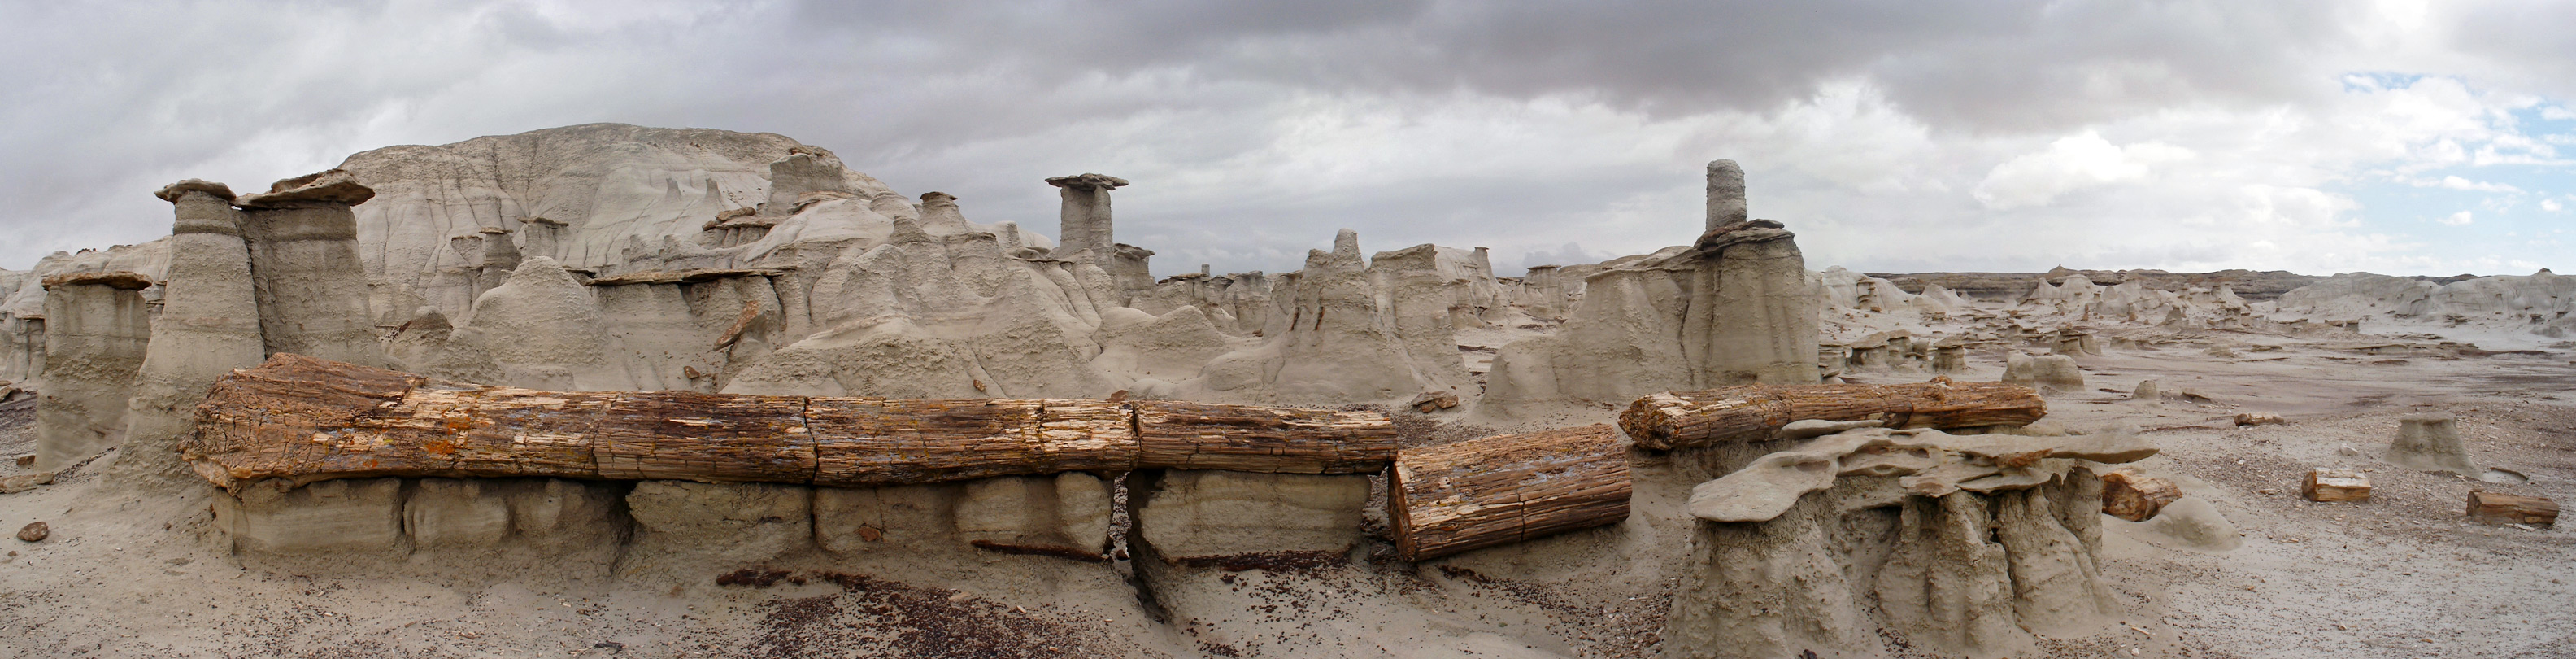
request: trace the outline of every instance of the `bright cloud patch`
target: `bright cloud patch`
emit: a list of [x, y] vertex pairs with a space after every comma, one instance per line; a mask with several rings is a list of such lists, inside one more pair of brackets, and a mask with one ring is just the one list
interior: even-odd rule
[[2462, 210], [2451, 215], [2435, 220], [2445, 225], [2458, 226], [2467, 225], [2473, 222], [2472, 212], [2467, 210]]
[[2521, 192], [2520, 188], [2508, 184], [2474, 181], [2455, 175], [2450, 175], [2438, 180], [2416, 180], [2411, 183], [2418, 187], [2436, 187], [2453, 190], [2495, 192]]
[[2194, 155], [2190, 150], [2154, 142], [2115, 146], [2093, 130], [2053, 141], [2047, 150], [2018, 156], [1993, 168], [1971, 193], [1985, 207], [1998, 210], [2049, 204], [2063, 195], [2083, 189], [2145, 178], [2153, 165], [2187, 159]]

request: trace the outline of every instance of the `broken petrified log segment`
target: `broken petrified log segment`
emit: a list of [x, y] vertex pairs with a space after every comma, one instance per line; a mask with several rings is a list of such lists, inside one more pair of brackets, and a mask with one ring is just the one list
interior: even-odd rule
[[32, 490], [43, 485], [51, 484], [56, 476], [56, 472], [37, 472], [30, 474], [23, 474], [4, 477], [0, 477], [0, 494], [12, 494]]
[[1744, 385], [1699, 391], [1658, 393], [1638, 399], [1621, 415], [1620, 426], [1642, 447], [1665, 450], [1733, 442], [1770, 440], [1778, 429], [1800, 420], [1850, 421], [1879, 420], [1888, 428], [1952, 428], [2025, 425], [2046, 415], [2045, 402], [2029, 388], [1997, 383], [1956, 383], [1938, 377], [1933, 382], [1886, 385], [1843, 384], [1827, 385]]
[[2371, 487], [2369, 480], [2357, 471], [2340, 469], [2316, 468], [2307, 475], [2303, 484], [2302, 493], [2309, 500], [2321, 502], [2364, 501], [2369, 498]]
[[804, 419], [805, 397], [708, 394], [684, 391], [622, 392], [602, 415], [590, 450], [601, 478], [632, 480], [674, 480], [801, 483], [810, 481], [817, 469], [817, 444]]
[[1418, 413], [1431, 413], [1441, 409], [1447, 409], [1457, 407], [1460, 403], [1460, 397], [1455, 393], [1443, 391], [1423, 392], [1414, 398], [1410, 404]]
[[2169, 480], [2145, 476], [2126, 469], [2103, 474], [2102, 512], [2132, 522], [2143, 522], [2156, 516], [2168, 504], [2181, 498], [2183, 494], [2177, 485]]
[[1578, 428], [1492, 437], [1403, 452], [1390, 472], [1388, 504], [1400, 558], [1417, 561], [1574, 530], [1617, 523], [1627, 518], [1632, 487], [1625, 450], [1616, 431], [1606, 424]]
[[2541, 527], [2553, 527], [2559, 511], [2559, 505], [2551, 499], [2472, 490], [2467, 497], [2467, 515], [2477, 521], [2489, 524], [2519, 524]]
[[182, 444], [184, 456], [199, 474], [222, 487], [267, 477], [298, 482], [380, 476], [531, 477], [805, 483], [833, 486], [877, 486], [1082, 471], [1113, 472], [1142, 468], [1211, 469], [1276, 473], [1375, 473], [1396, 457], [1392, 422], [1382, 414], [1227, 405], [1063, 399], [894, 400], [865, 398], [724, 395], [687, 392], [553, 392], [437, 381], [393, 371], [280, 353], [258, 368], [236, 371], [218, 380], [197, 412], [197, 433]]
[[200, 475], [220, 486], [266, 478], [286, 478], [298, 481], [381, 476], [600, 477], [593, 450], [603, 413], [620, 395], [612, 392], [552, 392], [431, 382], [408, 374], [281, 353], [255, 369], [238, 370], [217, 380], [197, 410], [197, 433], [181, 442], [183, 455]]
[[1136, 440], [1141, 450], [1137, 468], [1206, 469], [1254, 472], [1326, 474], [1375, 473], [1396, 458], [1397, 436], [1391, 420], [1383, 414], [1164, 401], [1138, 401], [1129, 403], [1135, 411]]
[[2258, 412], [2248, 412], [2235, 414], [2233, 418], [2234, 425], [2241, 427], [2266, 425], [2287, 424], [2287, 420], [2277, 414]]
[[1076, 471], [1113, 472], [1133, 468], [1139, 445], [1127, 413], [1121, 405], [1095, 400], [1022, 400], [998, 399], [918, 400], [816, 397], [807, 404], [804, 412], [816, 438], [820, 469], [812, 475], [814, 484], [843, 487], [896, 485]]

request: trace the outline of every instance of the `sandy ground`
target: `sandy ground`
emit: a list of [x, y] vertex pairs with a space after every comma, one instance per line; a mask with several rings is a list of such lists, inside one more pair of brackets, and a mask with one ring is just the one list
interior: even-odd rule
[[[36, 544], [0, 539], [0, 657], [1071, 656], [1652, 656], [1689, 523], [1679, 510], [1691, 481], [1644, 462], [1629, 523], [1415, 566], [1384, 560], [1384, 545], [1363, 546], [1337, 561], [1288, 558], [1252, 570], [1157, 574], [1175, 617], [1157, 623], [1110, 571], [1061, 559], [972, 553], [684, 567], [673, 579], [605, 578], [605, 570], [484, 567], [482, 577], [454, 576], [472, 555], [374, 565], [245, 563], [209, 526], [202, 497], [123, 497], [77, 471], [53, 486], [0, 498], [0, 532], [47, 520], [54, 536]], [[2576, 502], [2576, 351], [2490, 354], [2419, 342], [2369, 353], [2353, 348], [2390, 343], [2218, 332], [2083, 359], [2093, 392], [2052, 399], [2050, 420], [2078, 429], [2133, 425], [2166, 451], [2142, 467], [2174, 475], [2238, 526], [2243, 546], [2224, 552], [2198, 551], [2142, 525], [2110, 521], [2106, 578], [2132, 605], [2131, 614], [2087, 638], [2043, 640], [2048, 657], [2576, 657], [2576, 527], [2525, 529], [2469, 524], [2462, 515], [2466, 493], [2476, 487]], [[2377, 460], [2403, 415], [2436, 411], [2457, 414], [2470, 451], [2482, 464], [2521, 472], [2528, 482], [2488, 483], [2398, 469]], [[2366, 468], [2377, 489], [2367, 503], [2310, 503], [2297, 497], [2299, 475], [2312, 466]], [[27, 402], [0, 405], [0, 456], [30, 451]], [[2145, 405], [2125, 400], [2139, 379], [2206, 396]], [[2240, 410], [2281, 413], [2290, 424], [2237, 429], [2227, 420]], [[2000, 353], [1976, 355], [1973, 378], [1993, 379]], [[1867, 373], [1860, 381], [1920, 381], [1922, 373]]]
[[[2428, 348], [2376, 355], [2343, 349], [2382, 341], [2321, 341], [2221, 332], [2156, 350], [2116, 350], [2084, 360], [2090, 385], [2126, 391], [2142, 379], [2158, 379], [2168, 397], [2185, 388], [2209, 396], [2209, 402], [2169, 399], [2160, 407], [2141, 406], [2111, 392], [2052, 400], [2052, 418], [2075, 427], [2132, 424], [2164, 450], [2144, 467], [2181, 474], [2192, 496], [2207, 498], [2240, 529], [2243, 545], [2228, 552], [2200, 552], [2116, 519], [2105, 578], [2135, 600], [2138, 656], [2576, 657], [2575, 521], [2547, 530], [2473, 524], [2464, 517], [2466, 494], [2475, 488], [2576, 502], [2576, 365], [2568, 352], [2486, 355]], [[2485, 483], [2445, 474], [2408, 471], [2380, 460], [2404, 415], [2439, 412], [2458, 416], [2463, 441], [2482, 466], [2520, 471], [2529, 482]], [[2299, 497], [2300, 478], [2313, 466], [2364, 469], [2375, 487], [2367, 503], [2315, 503]], [[2292, 423], [2236, 429], [2231, 417], [2238, 412], [2276, 412]], [[2233, 345], [2234, 358], [2209, 355], [2208, 345]]]

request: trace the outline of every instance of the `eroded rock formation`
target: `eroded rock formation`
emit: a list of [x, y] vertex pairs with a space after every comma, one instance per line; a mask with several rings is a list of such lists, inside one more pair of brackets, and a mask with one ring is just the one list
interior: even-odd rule
[[124, 437], [123, 416], [137, 371], [145, 359], [151, 328], [150, 315], [140, 291], [150, 286], [150, 280], [129, 271], [55, 276], [45, 280], [45, 363], [43, 396], [37, 409], [36, 469], [56, 472], [115, 447]]
[[1700, 486], [1691, 498], [1692, 513], [1704, 520], [1694, 544], [1696, 571], [1676, 596], [1665, 636], [1667, 657], [1783, 657], [1816, 650], [1875, 655], [1882, 624], [1916, 648], [1978, 657], [2017, 656], [2033, 650], [2034, 634], [2066, 637], [2099, 626], [2119, 605], [2101, 579], [2101, 487], [2095, 464], [2136, 461], [2156, 451], [2128, 434], [2089, 437], [1957, 436], [1926, 430], [1858, 429], [1816, 439], [1796, 448], [1755, 458], [1727, 476]]
[[1610, 261], [1585, 279], [1580, 300], [1560, 333], [1504, 346], [1494, 360], [1482, 409], [1501, 416], [1523, 406], [1563, 401], [1616, 402], [1667, 389], [1700, 389], [1745, 383], [1812, 383], [1818, 381], [1815, 297], [1793, 234], [1771, 220], [1736, 221], [1721, 208], [1740, 204], [1740, 172], [1713, 162], [1710, 168], [1710, 228], [1692, 246], [1668, 248], [1649, 256]]
[[[204, 181], [171, 185], [175, 235], [147, 245], [53, 256], [33, 276], [0, 272], [0, 378], [22, 375], [47, 395], [50, 466], [124, 442], [113, 483], [173, 483], [181, 445], [215, 483], [212, 526], [249, 565], [471, 574], [540, 563], [580, 579], [702, 581], [709, 566], [867, 566], [1023, 594], [1131, 586], [1146, 616], [1217, 621], [1242, 571], [1271, 571], [1287, 589], [1319, 587], [1299, 571], [1373, 560], [1421, 561], [1456, 583], [1494, 585], [1474, 569], [1541, 570], [1680, 586], [1663, 636], [1675, 657], [1867, 648], [1882, 625], [1927, 647], [1981, 655], [2026, 646], [2030, 634], [2080, 629], [2101, 612], [2093, 464], [2136, 452], [2115, 438], [1956, 436], [1906, 428], [1925, 407], [1872, 408], [1847, 420], [1781, 418], [1724, 446], [1647, 445], [1600, 425], [1411, 447], [1425, 458], [1388, 490], [1371, 479], [1390, 459], [1328, 450], [1362, 443], [1321, 430], [1353, 409], [1251, 412], [1227, 405], [1459, 404], [1484, 419], [1539, 420], [1671, 390], [1969, 370], [2001, 344], [2098, 355], [2088, 317], [2152, 318], [2177, 327], [2226, 327], [2250, 307], [2224, 290], [2140, 293], [2064, 277], [2000, 312], [1938, 288], [1917, 293], [1842, 270], [1811, 273], [1785, 225], [1747, 215], [1741, 167], [1713, 161], [1698, 239], [1652, 253], [1497, 277], [1487, 251], [1427, 244], [1371, 253], [1347, 230], [1293, 272], [1152, 276], [1149, 248], [1117, 242], [1108, 211], [1114, 176], [1062, 176], [1061, 246], [1012, 222], [974, 223], [952, 194], [901, 195], [823, 150], [773, 135], [589, 125], [438, 146], [383, 148], [244, 198]], [[272, 378], [283, 400], [224, 399], [191, 444], [177, 421], [217, 378], [288, 351], [425, 375]], [[936, 442], [974, 447], [952, 464], [905, 462]], [[1674, 470], [1715, 478], [1685, 504]], [[1444, 540], [1379, 544], [1416, 531]], [[1566, 569], [1561, 554], [1605, 560]]]

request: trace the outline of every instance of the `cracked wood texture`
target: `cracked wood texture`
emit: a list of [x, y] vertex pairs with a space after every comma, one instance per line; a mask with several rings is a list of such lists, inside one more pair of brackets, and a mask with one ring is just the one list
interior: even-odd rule
[[1418, 561], [1575, 530], [1617, 523], [1627, 518], [1632, 487], [1626, 451], [1617, 431], [1607, 424], [1493, 437], [1403, 451], [1390, 472], [1388, 505], [1400, 559]]
[[2119, 470], [2103, 474], [2100, 478], [2103, 484], [2102, 512], [2131, 522], [2144, 522], [2160, 513], [2162, 508], [2184, 496], [2178, 485], [2166, 479], [2145, 476], [2129, 470]]
[[2034, 389], [2017, 385], [1983, 382], [1954, 383], [1944, 377], [1929, 382], [1905, 384], [1745, 385], [1698, 391], [1657, 393], [1639, 399], [1620, 415], [1619, 424], [1639, 446], [1660, 450], [1705, 446], [1719, 443], [1769, 440], [1780, 427], [1799, 420], [1855, 421], [1882, 420], [1888, 428], [1955, 428], [2026, 425], [2046, 415], [2046, 405]]
[[819, 446], [820, 467], [811, 482], [831, 486], [871, 486], [935, 482], [1000, 476], [1077, 471], [1114, 472], [1132, 469], [1138, 449], [1127, 410], [1121, 404], [1079, 399], [1019, 400], [994, 399], [910, 400], [851, 397], [810, 398], [806, 414]]
[[[1393, 426], [1383, 414], [1168, 403], [1132, 404], [1088, 399], [887, 400], [881, 398], [756, 396], [683, 392], [556, 392], [450, 383], [392, 371], [281, 353], [259, 367], [221, 377], [198, 410], [198, 432], [180, 447], [198, 474], [221, 486], [275, 477], [295, 482], [379, 476], [526, 477], [766, 482], [851, 486], [910, 484], [1072, 471], [1119, 472], [1142, 466], [1286, 473], [1365, 473], [1380, 470], [1395, 456]], [[1150, 460], [1139, 437], [1138, 405], [1152, 409], [1158, 449]]]
[[1138, 401], [1130, 403], [1135, 413], [1141, 468], [1220, 470], [1272, 473], [1327, 474], [1376, 473], [1396, 458], [1398, 442], [1392, 422], [1386, 415], [1375, 413], [1164, 401]]
[[2545, 498], [2473, 490], [2467, 497], [2467, 515], [2477, 521], [2489, 524], [2521, 524], [2540, 527], [2554, 527], [2560, 508], [2556, 502]]
[[817, 446], [805, 423], [805, 397], [730, 395], [679, 391], [623, 392], [603, 416], [594, 435], [593, 451], [600, 477], [609, 479], [800, 483], [810, 482], [816, 472]]

